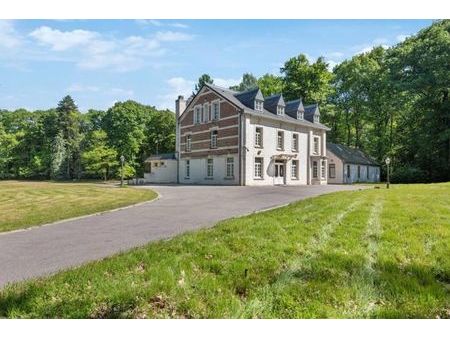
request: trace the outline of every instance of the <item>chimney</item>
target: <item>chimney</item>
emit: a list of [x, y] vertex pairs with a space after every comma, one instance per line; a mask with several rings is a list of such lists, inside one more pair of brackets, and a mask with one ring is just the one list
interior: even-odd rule
[[176, 116], [177, 120], [184, 111], [186, 108], [186, 102], [183, 96], [181, 95], [177, 97], [179, 98], [175, 101], [175, 107]]

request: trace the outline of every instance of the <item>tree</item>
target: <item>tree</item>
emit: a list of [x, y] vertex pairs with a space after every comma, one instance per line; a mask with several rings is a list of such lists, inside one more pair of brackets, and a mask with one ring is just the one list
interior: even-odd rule
[[111, 171], [119, 166], [117, 151], [107, 145], [107, 141], [108, 141], [106, 132], [102, 130], [94, 130], [89, 137], [89, 147], [82, 153], [82, 163], [86, 172], [92, 175], [101, 175], [105, 181], [110, 177]]
[[239, 91], [240, 92], [245, 91], [256, 88], [258, 85], [258, 81], [256, 77], [253, 74], [249, 73], [244, 73], [241, 81], [239, 85], [233, 86], [230, 87], [231, 90]]
[[[202, 88], [205, 83], [212, 84], [213, 84], [214, 81], [213, 80], [208, 74], [204, 74], [199, 77], [198, 82], [195, 86], [195, 92], [197, 92]], [[193, 94], [195, 94], [194, 92]]]
[[257, 84], [261, 91], [264, 97], [265, 96], [269, 96], [275, 94], [284, 92], [283, 91], [283, 81], [282, 77], [270, 74], [266, 74], [264, 75], [258, 79]]
[[8, 133], [0, 122], [0, 179], [11, 178], [11, 171], [14, 159], [15, 149], [18, 144], [18, 142], [14, 134]]
[[54, 139], [52, 144], [50, 176], [53, 179], [61, 179], [64, 175], [64, 163], [66, 160], [66, 146], [64, 138], [62, 133], [60, 131]]
[[80, 132], [80, 119], [78, 109], [73, 100], [68, 94], [59, 102], [56, 109], [57, 115], [57, 126], [65, 142], [65, 153], [66, 157], [65, 162], [66, 171], [65, 178], [70, 179], [75, 176], [79, 176], [79, 160], [80, 158], [79, 147], [81, 139]]
[[328, 69], [328, 65], [321, 56], [314, 63], [310, 63], [304, 54], [301, 54], [288, 60], [281, 69], [281, 73], [283, 74], [284, 90], [283, 95], [287, 101], [302, 98], [304, 103], [318, 103], [321, 105], [326, 102], [331, 90], [331, 82], [333, 75]]

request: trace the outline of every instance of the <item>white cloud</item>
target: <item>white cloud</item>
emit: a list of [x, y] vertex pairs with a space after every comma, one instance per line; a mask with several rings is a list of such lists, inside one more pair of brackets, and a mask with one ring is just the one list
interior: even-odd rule
[[6, 20], [0, 20], [0, 48], [4, 47], [9, 49], [18, 47], [22, 42], [22, 40], [19, 35], [15, 30], [12, 21]]
[[53, 51], [63, 51], [71, 48], [89, 44], [98, 37], [98, 33], [90, 31], [78, 29], [72, 31], [68, 31], [64, 32], [57, 29], [53, 29], [47, 26], [41, 26], [29, 34], [30, 36], [34, 38], [40, 43], [44, 45], [49, 45]]
[[401, 34], [396, 36], [396, 40], [399, 42], [402, 42], [406, 40], [410, 35]]
[[168, 25], [176, 28], [181, 28], [186, 29], [184, 28], [189, 28], [189, 26], [185, 24], [181, 23], [173, 23]]
[[331, 58], [342, 59], [344, 57], [344, 53], [340, 52], [331, 52], [326, 55]]
[[333, 60], [326, 60], [326, 61], [328, 64], [328, 70], [330, 71], [334, 70], [332, 69], [340, 63]]
[[233, 79], [231, 78], [227, 79], [219, 78], [214, 78], [214, 84], [221, 87], [228, 88], [231, 86], [237, 85], [241, 82], [242, 78], [238, 79]]
[[171, 41], [169, 42], [178, 41], [187, 41], [192, 40], [194, 36], [190, 34], [180, 32], [168, 31], [159, 31], [161, 32], [157, 32], [155, 36], [157, 40], [162, 41]]
[[183, 29], [188, 28], [190, 27], [186, 24], [181, 23], [177, 22], [173, 23], [167, 23], [164, 21], [157, 20], [151, 19], [139, 19], [134, 21], [141, 26], [146, 26], [151, 25], [156, 27], [160, 27], [167, 26], [177, 28], [181, 28]]
[[156, 105], [160, 109], [171, 109], [173, 112], [175, 108], [175, 100], [179, 95], [183, 95], [186, 99], [192, 94], [196, 81], [186, 79], [182, 77], [174, 77], [166, 80], [167, 87], [166, 94], [158, 96], [159, 103]]
[[372, 41], [372, 42], [364, 44], [353, 46], [352, 49], [355, 53], [355, 55], [358, 54], [362, 54], [367, 53], [371, 51], [376, 47], [380, 46], [386, 49], [390, 47], [388, 44], [388, 40], [384, 38], [377, 38]]
[[92, 86], [77, 84], [73, 84], [67, 88], [66, 91], [71, 93], [82, 92], [97, 92], [101, 89], [100, 88], [96, 86]]

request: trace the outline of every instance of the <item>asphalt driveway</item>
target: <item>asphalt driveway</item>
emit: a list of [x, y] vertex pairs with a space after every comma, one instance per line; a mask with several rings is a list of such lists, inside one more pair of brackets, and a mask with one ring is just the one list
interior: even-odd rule
[[330, 185], [326, 186], [280, 186], [258, 187], [222, 186], [152, 186], [139, 188], [152, 188], [160, 193], [160, 199], [133, 207], [74, 220], [70, 220], [22, 231], [0, 234], [0, 287], [10, 282], [51, 274], [59, 270], [80, 265], [87, 262], [100, 259], [156, 240], [168, 238], [186, 231], [212, 226], [220, 220], [270, 208], [306, 198], [336, 191], [361, 189], [361, 186], [347, 186]]

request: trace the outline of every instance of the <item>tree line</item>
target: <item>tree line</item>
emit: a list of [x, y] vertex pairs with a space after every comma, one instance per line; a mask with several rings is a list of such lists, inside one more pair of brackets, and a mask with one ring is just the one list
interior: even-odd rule
[[[320, 57], [313, 61], [301, 54], [286, 61], [278, 74], [266, 74], [258, 78], [250, 73], [244, 74], [241, 83], [230, 88], [239, 92], [259, 86], [264, 96], [282, 92], [286, 100], [302, 98], [304, 103], [320, 103], [321, 122], [329, 126], [328, 140], [360, 149], [382, 164], [388, 155], [392, 160], [392, 180], [398, 182], [425, 182], [450, 180], [450, 107], [449, 100], [450, 76], [450, 20], [440, 20], [391, 48], [377, 47], [368, 52], [359, 54], [342, 62], [330, 70], [325, 59]], [[125, 173], [127, 177], [142, 176], [144, 160], [150, 153], [175, 151], [175, 118], [173, 113], [167, 110], [163, 111], [131, 101], [117, 103], [106, 111], [90, 110], [84, 114], [80, 113], [71, 97], [67, 95], [55, 109], [31, 112], [23, 109], [12, 111], [0, 110], [0, 178], [49, 178], [56, 179], [107, 178], [118, 177], [120, 155], [126, 158]], [[205, 83], [213, 83], [213, 79], [207, 74], [202, 74], [195, 87], [196, 92]], [[385, 166], [381, 173], [385, 176]]]
[[[311, 62], [303, 53], [286, 61], [278, 74], [266, 74], [258, 78], [250, 73], [245, 73], [240, 84], [229, 88], [238, 91], [250, 89], [258, 85], [264, 96], [282, 92], [286, 101], [302, 97], [304, 104], [319, 102], [321, 121], [332, 129], [327, 136], [329, 141], [360, 149], [383, 165], [386, 157], [392, 158], [393, 182], [426, 182], [450, 180], [450, 108], [449, 99], [450, 77], [450, 19], [436, 22], [400, 43], [390, 48], [376, 47], [369, 52], [358, 54], [334, 67], [331, 72], [323, 56]], [[205, 74], [200, 77], [196, 89], [206, 82], [214, 82], [209, 75]], [[383, 177], [387, 173], [382, 165]]]
[[106, 111], [90, 110], [86, 114], [81, 114], [72, 98], [66, 95], [54, 109], [33, 112], [22, 109], [14, 111], [0, 110], [0, 178], [76, 180], [84, 178], [96, 178], [108, 179], [120, 177], [120, 156], [124, 156], [125, 160], [123, 171], [126, 178], [141, 176], [144, 170], [143, 162], [150, 153], [173, 151], [175, 144], [175, 116], [171, 111], [165, 110], [161, 111], [151, 106], [143, 105], [133, 101], [119, 102]]

